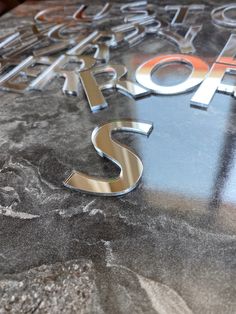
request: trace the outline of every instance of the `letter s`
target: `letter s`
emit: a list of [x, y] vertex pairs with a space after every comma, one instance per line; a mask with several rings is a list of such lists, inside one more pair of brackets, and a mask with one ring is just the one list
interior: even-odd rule
[[115, 163], [120, 167], [121, 171], [119, 177], [108, 179], [103, 179], [96, 177], [87, 175], [81, 172], [73, 171], [69, 177], [63, 182], [66, 187], [77, 190], [98, 195], [111, 196], [115, 196], [128, 193], [136, 187], [142, 175], [143, 169], [143, 164], [139, 157], [133, 152], [126, 147], [120, 144], [111, 137], [113, 132], [121, 131], [136, 132], [147, 136], [151, 133], [153, 126], [151, 123], [147, 123], [130, 120], [120, 120], [108, 123], [107, 123], [94, 129], [92, 136], [92, 141], [96, 150], [101, 157], [106, 157]]

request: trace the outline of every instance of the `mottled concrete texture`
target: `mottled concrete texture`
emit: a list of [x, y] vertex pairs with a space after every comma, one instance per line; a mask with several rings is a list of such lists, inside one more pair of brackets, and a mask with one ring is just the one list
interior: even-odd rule
[[94, 272], [91, 263], [83, 261], [71, 261], [63, 264], [59, 263], [52, 265], [34, 268], [29, 271], [12, 276], [7, 276], [0, 282], [1, 300], [1, 306], [0, 313], [10, 312], [11, 313], [70, 313], [78, 313], [78, 309], [82, 313], [95, 313], [100, 310], [100, 305], [96, 299], [96, 288], [94, 280]]
[[[136, 101], [115, 91], [105, 93], [109, 105], [108, 109], [92, 114], [81, 87], [79, 97], [62, 96], [61, 81], [56, 79], [42, 92], [31, 92], [23, 94], [0, 92], [0, 313], [71, 313], [122, 314], [132, 313], [187, 314], [236, 314], [236, 171], [235, 162], [236, 134], [236, 101], [229, 96], [217, 93], [207, 111], [190, 108], [190, 100], [194, 92], [169, 97], [151, 96]], [[93, 148], [90, 137], [94, 127], [106, 121], [124, 118], [140, 119], [154, 122], [154, 129], [149, 138], [137, 134], [125, 133], [115, 134], [116, 138], [136, 151], [145, 166], [142, 180], [136, 189], [123, 197], [106, 198], [88, 195], [66, 189], [62, 183], [73, 168], [93, 175], [108, 177], [116, 175], [118, 170], [112, 163], [99, 157]], [[127, 66], [130, 77], [134, 78], [134, 71], [141, 63], [158, 54], [179, 53], [178, 47], [168, 40], [149, 35], [138, 45], [130, 48], [124, 46], [111, 51], [111, 63], [121, 63]], [[205, 1], [206, 7], [204, 13], [189, 17], [188, 23], [196, 21], [204, 26], [195, 41], [196, 53], [211, 65], [224, 46], [232, 30], [218, 28], [211, 23], [210, 14], [212, 8], [221, 2]], [[29, 3], [0, 18], [0, 34], [4, 35], [22, 25], [27, 25], [39, 8], [55, 5], [55, 1], [43, 1], [39, 3]], [[187, 74], [187, 68], [177, 67], [167, 79], [168, 70], [160, 72], [165, 84], [170, 78], [174, 81]], [[104, 27], [110, 28], [108, 21]]]

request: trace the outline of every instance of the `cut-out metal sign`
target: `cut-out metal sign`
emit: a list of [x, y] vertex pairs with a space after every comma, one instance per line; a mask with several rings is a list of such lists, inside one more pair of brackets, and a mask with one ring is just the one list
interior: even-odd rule
[[[192, 107], [207, 110], [216, 91], [236, 97], [236, 86], [224, 83], [225, 74], [236, 75], [236, 36], [233, 32], [236, 28], [236, 19], [232, 13], [236, 11], [236, 5], [230, 4], [218, 7], [212, 9], [210, 17], [213, 25], [217, 28], [231, 30], [231, 35], [225, 38], [224, 47], [218, 57], [209, 65], [204, 59], [197, 55], [194, 41], [202, 29], [203, 25], [199, 24], [196, 17], [193, 24], [189, 22], [189, 16], [194, 15], [199, 12], [204, 12], [205, 6], [200, 4], [192, 5], [168, 5], [164, 7], [146, 3], [146, 1], [139, 1], [128, 4], [110, 3], [95, 8], [93, 15], [88, 5], [74, 5], [50, 7], [37, 13], [31, 25], [20, 28], [15, 32], [0, 38], [0, 90], [11, 92], [29, 93], [33, 90], [44, 91], [53, 80], [63, 77], [62, 93], [68, 96], [79, 96], [83, 91], [92, 113], [105, 108], [109, 105], [102, 91], [112, 89], [135, 98], [146, 97], [152, 94], [157, 95], [174, 95], [194, 91], [193, 97], [188, 101]], [[94, 130], [92, 136], [92, 142], [98, 154], [109, 159], [118, 165], [121, 174], [116, 178], [106, 180], [94, 177], [75, 171], [65, 180], [64, 185], [70, 188], [100, 195], [119, 195], [127, 193], [137, 186], [142, 174], [143, 168], [142, 162], [136, 154], [112, 139], [112, 133], [116, 131], [128, 131], [149, 135], [152, 129], [152, 123], [130, 120], [121, 120], [105, 123]], [[136, 70], [132, 80], [127, 78], [128, 70], [124, 64], [115, 64], [110, 61], [112, 52], [122, 47], [131, 47], [150, 37], [156, 40], [165, 39], [177, 45], [180, 53], [170, 54], [158, 54], [141, 64]], [[177, 64], [190, 67], [191, 71], [188, 77], [178, 84], [169, 86], [160, 85], [153, 78], [153, 73], [163, 66]], [[101, 83], [96, 79], [99, 74], [106, 74], [107, 79]]]

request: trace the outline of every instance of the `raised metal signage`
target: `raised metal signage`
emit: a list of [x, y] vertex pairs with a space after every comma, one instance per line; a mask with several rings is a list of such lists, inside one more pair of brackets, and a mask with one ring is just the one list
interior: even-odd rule
[[[204, 5], [168, 5], [164, 7], [148, 4], [144, 0], [130, 4], [108, 3], [101, 7], [95, 15], [86, 14], [87, 5], [74, 5], [50, 7], [36, 14], [33, 24], [21, 28], [16, 32], [0, 38], [0, 89], [9, 92], [29, 93], [33, 90], [44, 91], [53, 80], [63, 78], [62, 94], [69, 96], [79, 96], [83, 92], [93, 113], [108, 106], [103, 90], [114, 90], [134, 98], [147, 97], [152, 94], [159, 95], [172, 95], [194, 91], [194, 95], [189, 100], [189, 104], [196, 109], [203, 109], [207, 110], [215, 93], [219, 92], [236, 97], [236, 86], [224, 83], [225, 74], [235, 75], [236, 69], [236, 36], [233, 32], [236, 27], [236, 19], [230, 14], [236, 10], [236, 6], [232, 3], [212, 9], [211, 20], [215, 27], [231, 30], [231, 35], [225, 39], [224, 46], [219, 56], [210, 64], [198, 55], [194, 43], [195, 38], [201, 32], [203, 25], [197, 23], [189, 24], [188, 19], [189, 15], [204, 11]], [[125, 194], [136, 187], [142, 175], [143, 167], [141, 160], [134, 152], [120, 144], [112, 138], [112, 133], [118, 131], [127, 131], [150, 135], [152, 128], [152, 123], [123, 119], [118, 121], [109, 121], [95, 128], [92, 135], [92, 143], [100, 156], [108, 158], [120, 167], [120, 176], [113, 178], [103, 179], [87, 175], [78, 171], [73, 172], [64, 182], [65, 187], [91, 193], [109, 196]], [[124, 46], [128, 48], [138, 45], [148, 36], [156, 40], [167, 40], [175, 44], [180, 52], [173, 54], [157, 54], [138, 66], [131, 80], [126, 66], [122, 64], [114, 64], [110, 61], [112, 52]], [[167, 86], [158, 84], [153, 78], [153, 73], [162, 67], [178, 63], [191, 69], [190, 75], [182, 82], [175, 85]], [[118, 22], [107, 30], [106, 26], [113, 17]], [[101, 82], [97, 80], [98, 74], [107, 77]]]

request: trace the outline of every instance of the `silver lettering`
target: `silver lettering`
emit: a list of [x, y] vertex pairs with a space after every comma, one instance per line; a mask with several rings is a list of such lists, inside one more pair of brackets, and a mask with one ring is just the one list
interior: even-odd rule
[[191, 105], [198, 108], [203, 109], [207, 109], [216, 91], [223, 92], [223, 93], [232, 95], [236, 98], [236, 92], [235, 94], [236, 87], [221, 83], [226, 73], [232, 74], [236, 75], [236, 61], [234, 58], [236, 54], [236, 35], [232, 34], [230, 37], [221, 53], [211, 68], [206, 78], [200, 86], [194, 95], [191, 100]]
[[114, 132], [123, 131], [134, 132], [148, 136], [151, 132], [153, 127], [152, 124], [137, 121], [127, 120], [118, 121], [107, 123], [95, 129], [92, 134], [92, 142], [98, 154], [102, 157], [106, 157], [117, 165], [121, 169], [120, 174], [117, 178], [102, 179], [77, 171], [73, 171], [71, 175], [64, 181], [64, 185], [69, 188], [92, 194], [111, 196], [123, 195], [133, 190], [137, 185], [143, 173], [143, 164], [139, 157], [133, 152], [126, 147], [120, 144], [116, 141], [112, 139], [112, 133]]
[[227, 28], [235, 28], [236, 26], [236, 18], [233, 18], [229, 16], [229, 12], [232, 11], [236, 11], [236, 4], [231, 3], [233, 4], [229, 4], [222, 6], [221, 6], [215, 9], [211, 12], [212, 21], [217, 25]]
[[194, 4], [192, 5], [187, 6], [185, 5], [169, 5], [165, 6], [165, 10], [168, 11], [176, 11], [176, 12], [171, 22], [171, 25], [179, 25], [186, 24], [186, 20], [187, 16], [189, 13], [189, 11], [203, 11], [205, 7], [204, 5]]
[[[182, 93], [191, 90], [203, 81], [208, 71], [208, 66], [203, 60], [195, 56], [174, 54], [172, 55], [161, 55], [149, 60], [140, 66], [136, 71], [136, 78], [137, 82], [146, 88], [150, 89], [154, 93], [159, 94], [170, 95]], [[155, 83], [152, 78], [152, 73], [160, 67], [173, 63], [182, 63], [191, 66], [192, 72], [188, 78], [188, 79], [181, 83], [174, 86], [162, 86]]]

